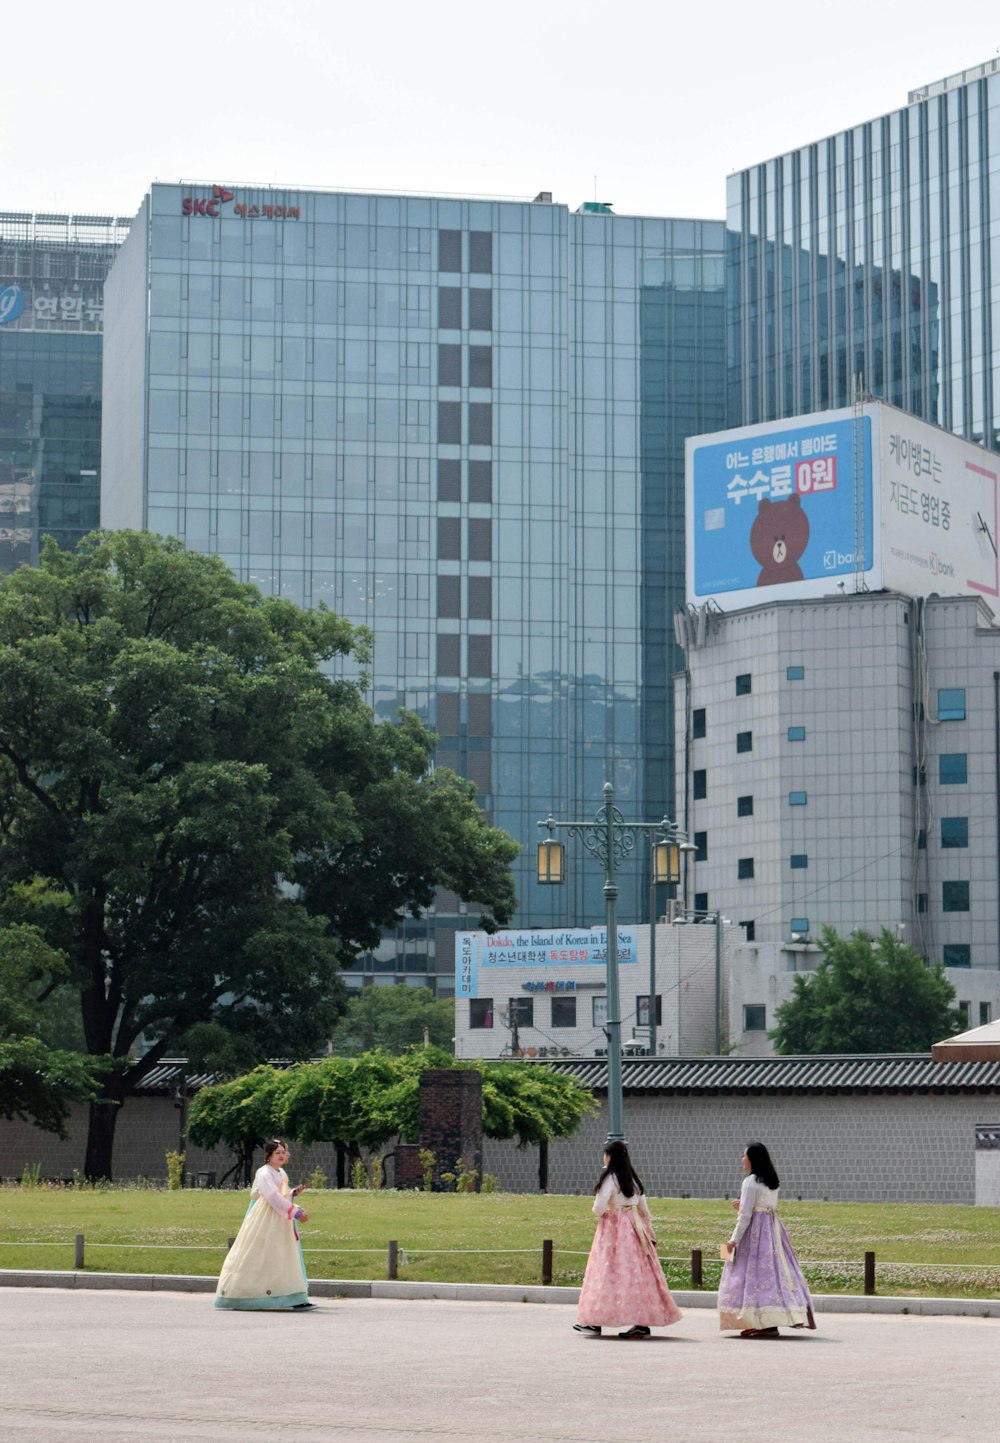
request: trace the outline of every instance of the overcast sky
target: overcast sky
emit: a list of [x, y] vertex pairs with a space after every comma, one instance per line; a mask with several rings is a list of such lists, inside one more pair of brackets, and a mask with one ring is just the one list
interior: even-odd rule
[[276, 183], [314, 187], [531, 197], [542, 188], [573, 208], [590, 198], [611, 201], [617, 213], [723, 217], [727, 173], [906, 104], [907, 91], [993, 57], [1000, 47], [1000, 8], [983, 0], [844, 0], [821, 7], [807, 0], [736, 4], [505, 0], [490, 5], [472, 0], [364, 0], [348, 5], [327, 0], [173, 0], [168, 6], [52, 0], [5, 8], [0, 86], [0, 209], [133, 214], [152, 179]]

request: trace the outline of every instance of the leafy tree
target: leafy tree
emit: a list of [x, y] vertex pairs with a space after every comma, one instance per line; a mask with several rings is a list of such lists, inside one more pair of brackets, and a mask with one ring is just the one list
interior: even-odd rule
[[[202, 1089], [192, 1101], [189, 1125], [190, 1139], [205, 1147], [225, 1142], [246, 1158], [272, 1131], [307, 1145], [319, 1141], [333, 1142], [345, 1157], [356, 1157], [361, 1148], [379, 1148], [397, 1137], [418, 1141], [420, 1077], [429, 1068], [455, 1066], [476, 1068], [483, 1076], [483, 1130], [487, 1136], [499, 1139], [516, 1138], [521, 1147], [534, 1143], [544, 1148], [551, 1138], [571, 1135], [584, 1117], [598, 1109], [592, 1094], [576, 1080], [538, 1064], [518, 1062], [457, 1061], [450, 1053], [432, 1047], [394, 1056], [377, 1050], [354, 1058], [333, 1056], [281, 1070], [262, 1066], [241, 1079]], [[338, 1178], [344, 1178], [343, 1158], [338, 1157]]]
[[876, 940], [859, 931], [844, 939], [829, 927], [823, 929], [820, 944], [824, 959], [812, 973], [796, 975], [792, 998], [777, 1009], [777, 1026], [771, 1034], [779, 1054], [920, 1052], [962, 1027], [962, 1013], [951, 1007], [955, 994], [940, 964], [927, 965], [916, 951], [882, 927]]
[[54, 1046], [45, 1038], [44, 998], [68, 972], [65, 956], [49, 945], [38, 927], [23, 921], [0, 926], [0, 1117], [22, 1119], [65, 1137], [65, 1123], [71, 1102], [88, 1099], [95, 1094], [95, 1065], [77, 1053]]
[[331, 1042], [332, 1051], [341, 1055], [355, 1055], [378, 1048], [395, 1055], [422, 1043], [426, 1032], [429, 1044], [452, 1051], [454, 1032], [454, 1003], [451, 999], [437, 998], [426, 987], [386, 986], [364, 988], [350, 996], [345, 1012], [333, 1032]]
[[480, 901], [488, 921], [508, 919], [516, 905], [509, 865], [518, 848], [507, 835], [488, 826], [464, 780], [429, 768], [434, 738], [414, 717], [377, 726], [358, 681], [327, 673], [364, 669], [371, 637], [322, 607], [309, 612], [236, 581], [218, 558], [185, 552], [179, 543], [141, 533], [93, 533], [71, 554], [47, 543], [39, 565], [0, 579], [0, 892], [42, 875], [70, 899], [60, 933], [90, 1055], [113, 1057], [91, 1111], [85, 1168], [89, 1177], [111, 1176], [115, 1120], [131, 1087], [170, 1051], [193, 1047], [235, 1072], [269, 1056], [304, 1058], [322, 1049], [344, 1005], [339, 964], [409, 912], [420, 914], [438, 884]]

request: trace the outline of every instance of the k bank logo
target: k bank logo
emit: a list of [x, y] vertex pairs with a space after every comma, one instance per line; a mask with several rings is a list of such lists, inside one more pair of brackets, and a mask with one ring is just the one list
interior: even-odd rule
[[832, 548], [823, 553], [823, 567], [830, 572], [839, 566], [854, 565], [854, 552], [841, 552]]
[[200, 217], [218, 218], [223, 214], [219, 207], [232, 203], [234, 215], [243, 220], [253, 219], [280, 220], [300, 220], [300, 207], [268, 204], [258, 205], [237, 200], [233, 191], [218, 185], [213, 185], [211, 197], [182, 196], [182, 215], [190, 217]]

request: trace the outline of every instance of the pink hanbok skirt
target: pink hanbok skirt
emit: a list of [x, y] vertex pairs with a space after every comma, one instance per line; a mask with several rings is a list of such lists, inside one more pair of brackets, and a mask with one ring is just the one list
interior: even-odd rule
[[718, 1293], [718, 1310], [721, 1330], [761, 1329], [782, 1326], [816, 1329], [809, 1289], [780, 1218], [773, 1211], [753, 1212], [749, 1228], [737, 1245], [735, 1257], [725, 1263]]
[[645, 1247], [629, 1214], [633, 1209], [610, 1209], [600, 1217], [584, 1275], [577, 1312], [577, 1323], [590, 1326], [666, 1326], [677, 1322], [682, 1316], [670, 1293], [658, 1258], [650, 1242]]

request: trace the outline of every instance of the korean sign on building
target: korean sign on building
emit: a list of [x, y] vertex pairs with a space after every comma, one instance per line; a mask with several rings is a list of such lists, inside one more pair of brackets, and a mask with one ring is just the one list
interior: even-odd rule
[[[790, 584], [819, 580], [825, 589], [830, 579], [855, 570], [855, 486], [862, 487], [865, 507], [864, 570], [870, 568], [872, 549], [872, 490], [871, 421], [867, 416], [857, 429], [850, 414], [842, 412], [693, 439], [688, 445], [688, 525], [690, 554], [689, 599], [727, 596], [728, 605], [745, 605], [780, 596]], [[740, 594], [740, 601], [728, 601], [729, 594]]]
[[855, 411], [845, 409], [690, 439], [687, 444], [687, 601], [695, 606], [711, 600], [725, 610], [853, 588], [854, 574], [860, 572], [868, 589], [894, 589], [909, 594], [980, 592], [997, 598], [997, 458], [984, 449], [876, 400]]
[[[456, 933], [456, 997], [478, 998], [480, 983], [487, 979], [492, 990], [498, 969], [545, 969], [539, 987], [524, 985], [524, 990], [576, 990], [559, 984], [572, 979], [551, 976], [557, 970], [571, 972], [577, 969], [605, 968], [607, 959], [607, 930], [602, 928], [515, 931], [510, 930], [491, 934], [480, 931]], [[637, 959], [637, 928], [620, 926], [617, 930], [619, 964], [634, 964]]]
[[101, 332], [103, 320], [103, 295], [100, 283], [93, 281], [77, 283], [69, 282], [13, 282], [0, 279], [0, 330], [17, 330], [91, 332]]

